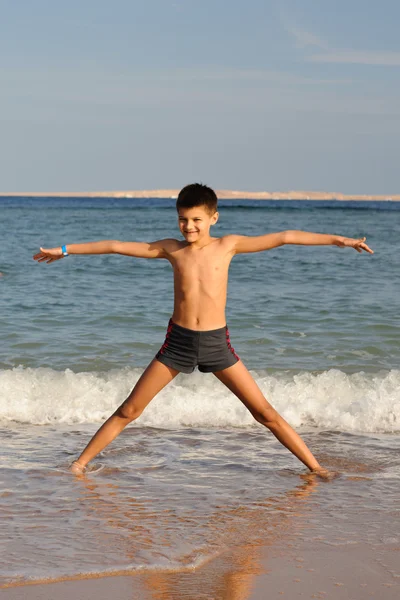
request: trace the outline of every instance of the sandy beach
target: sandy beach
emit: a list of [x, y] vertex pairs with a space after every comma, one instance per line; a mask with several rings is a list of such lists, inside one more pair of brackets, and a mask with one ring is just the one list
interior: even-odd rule
[[304, 536], [294, 532], [283, 532], [283, 539], [279, 532], [263, 546], [246, 546], [224, 554], [199, 568], [180, 572], [158, 572], [144, 574], [107, 576], [12, 587], [0, 590], [0, 597], [6, 600], [68, 600], [75, 597], [84, 600], [118, 598], [118, 600], [246, 600], [304, 599], [361, 600], [368, 598], [395, 600], [399, 597], [399, 545], [385, 548], [362, 544], [339, 544], [333, 540], [327, 540], [325, 527], [320, 529], [310, 520], [307, 525], [312, 531], [312, 539], [306, 541]]

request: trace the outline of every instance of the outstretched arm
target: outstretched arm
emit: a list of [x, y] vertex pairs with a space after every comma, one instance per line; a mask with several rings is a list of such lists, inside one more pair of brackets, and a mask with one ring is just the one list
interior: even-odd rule
[[[169, 251], [176, 240], [167, 239], [151, 242], [124, 242], [116, 240], [107, 240], [77, 244], [67, 244], [66, 249], [68, 254], [110, 254], [115, 253], [130, 256], [145, 258], [166, 258]], [[32, 259], [42, 262], [50, 263], [63, 258], [62, 247], [47, 249], [41, 247], [40, 252], [34, 255]]]
[[371, 254], [374, 252], [365, 244], [366, 237], [360, 238], [358, 239], [335, 235], [327, 234], [323, 234], [292, 230], [294, 231], [289, 230], [284, 232], [285, 236], [285, 244], [310, 245], [335, 245], [341, 247], [351, 247], [355, 249], [361, 254], [363, 250]]
[[258, 236], [244, 236], [236, 235], [232, 236], [236, 254], [245, 253], [258, 252], [267, 250], [287, 244], [308, 245], [335, 245], [341, 247], [352, 247], [361, 253], [363, 250], [373, 255], [373, 251], [369, 248], [365, 242], [366, 238], [357, 239], [349, 238], [342, 236], [327, 234], [323, 234], [292, 230], [290, 230]]

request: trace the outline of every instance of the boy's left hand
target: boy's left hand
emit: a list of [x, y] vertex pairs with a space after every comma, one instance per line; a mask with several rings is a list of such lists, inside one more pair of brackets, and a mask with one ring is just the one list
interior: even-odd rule
[[371, 254], [374, 253], [365, 242], [366, 237], [358, 239], [349, 238], [345, 237], [339, 237], [337, 243], [338, 247], [352, 247], [360, 253], [362, 253], [362, 249], [363, 250]]

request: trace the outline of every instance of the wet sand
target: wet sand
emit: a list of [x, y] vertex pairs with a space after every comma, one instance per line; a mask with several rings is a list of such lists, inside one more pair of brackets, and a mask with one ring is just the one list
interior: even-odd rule
[[[12, 485], [17, 491], [23, 482], [22, 493], [3, 512], [3, 541], [8, 553], [3, 555], [4, 571], [0, 586], [0, 598], [7, 600], [68, 600], [72, 598], [104, 600], [115, 597], [119, 600], [256, 600], [280, 598], [331, 598], [335, 600], [359, 600], [369, 598], [392, 600], [400, 597], [400, 531], [398, 513], [398, 462], [392, 455], [393, 437], [384, 436], [380, 441], [392, 449], [380, 457], [380, 466], [364, 451], [364, 461], [319, 454], [325, 465], [342, 475], [328, 482], [308, 473], [299, 475], [289, 469], [277, 473], [257, 470], [257, 482], [247, 472], [244, 497], [232, 482], [232, 468], [218, 486], [211, 478], [208, 498], [197, 486], [192, 496], [188, 472], [181, 473], [187, 484], [178, 482], [179, 473], [173, 474], [177, 487], [157, 489], [148, 477], [144, 487], [124, 481], [124, 470], [107, 467], [97, 474], [78, 477], [71, 486], [70, 476], [63, 473], [44, 474], [38, 468], [32, 471], [33, 481], [27, 482], [24, 474], [14, 474], [5, 503], [9, 501]], [[57, 494], [68, 498], [69, 511], [58, 499]], [[373, 447], [374, 457], [378, 456], [379, 439], [375, 437]], [[335, 436], [329, 435], [330, 452], [335, 451]], [[156, 482], [162, 483], [163, 475], [159, 468], [154, 475]], [[24, 503], [28, 482], [31, 490], [29, 504]], [[274, 494], [261, 493], [264, 485], [274, 489]], [[154, 431], [151, 447], [153, 462], [156, 443]], [[196, 471], [195, 480], [200, 483], [202, 471]], [[35, 480], [40, 494], [32, 495]], [[4, 483], [9, 474], [3, 469]], [[359, 454], [363, 446], [358, 439]], [[218, 487], [217, 499], [212, 497]], [[196, 457], [202, 451], [197, 446]]]
[[312, 544], [300, 542], [288, 545], [285, 549], [271, 546], [255, 549], [255, 553], [249, 552], [238, 560], [238, 556], [226, 554], [208, 563], [201, 568], [188, 572], [172, 573], [161, 572], [127, 576], [119, 576], [12, 587], [0, 591], [0, 597], [9, 600], [69, 600], [74, 597], [83, 600], [108, 600], [113, 597], [122, 600], [248, 600], [314, 598], [341, 600], [363, 600], [367, 598], [379, 598], [383, 600], [396, 600], [399, 596], [399, 548], [380, 552], [373, 547], [363, 546], [340, 548], [330, 547], [318, 541]]
[[[123, 571], [89, 573], [47, 582], [43, 580], [4, 583], [0, 592], [0, 598], [6, 600], [68, 600], [75, 598], [82, 600], [108, 600], [113, 597], [122, 600], [260, 600], [314, 598], [340, 600], [363, 600], [367, 598], [394, 600], [400, 597], [400, 547], [398, 513], [394, 508], [386, 514], [365, 497], [360, 510], [353, 511], [354, 497], [350, 496], [352, 482], [370, 485], [370, 478], [361, 474], [340, 479], [348, 489], [348, 501], [339, 509], [330, 506], [318, 492], [321, 488], [328, 495], [337, 496], [337, 482], [319, 482], [312, 476], [302, 476], [305, 483], [275, 502], [277, 511], [268, 517], [268, 528], [262, 523], [266, 516], [256, 504], [252, 508], [238, 507], [235, 511], [238, 523], [245, 519], [248, 534], [216, 553], [208, 555], [207, 559], [197, 567], [187, 566], [175, 570], [146, 567], [143, 571]], [[316, 495], [317, 500], [310, 505], [311, 498]], [[232, 531], [239, 533], [236, 524]]]

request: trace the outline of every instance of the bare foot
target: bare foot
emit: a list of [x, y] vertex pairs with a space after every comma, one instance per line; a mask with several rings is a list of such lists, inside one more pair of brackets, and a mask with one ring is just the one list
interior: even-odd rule
[[69, 471], [74, 474], [83, 474], [86, 469], [87, 468], [83, 465], [82, 465], [77, 461], [73, 461], [69, 468]]
[[339, 472], [331, 471], [328, 470], [324, 468], [319, 468], [321, 469], [316, 469], [311, 472], [312, 474], [316, 474], [316, 475], [324, 480], [328, 481], [332, 480], [340, 475]]

